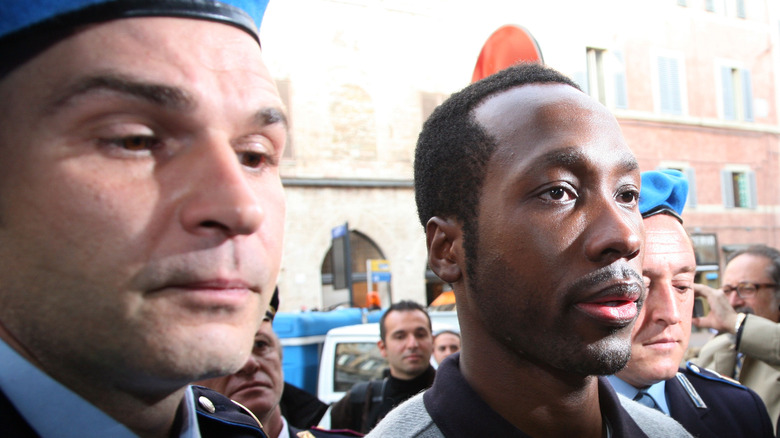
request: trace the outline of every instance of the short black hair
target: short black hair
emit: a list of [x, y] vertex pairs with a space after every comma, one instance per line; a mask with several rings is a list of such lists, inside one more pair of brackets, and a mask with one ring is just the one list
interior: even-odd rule
[[[454, 94], [438, 107], [434, 111], [424, 125], [417, 141], [414, 165], [414, 187], [419, 219], [425, 229], [429, 219], [435, 216], [452, 217], [460, 221], [464, 231], [464, 245], [467, 259], [474, 261], [476, 246], [476, 220], [481, 190], [485, 176], [487, 163], [496, 149], [497, 143], [474, 118], [474, 109], [487, 98], [502, 91], [528, 84], [553, 83], [568, 85], [581, 91], [578, 85], [562, 73], [538, 63], [523, 63], [508, 68], [468, 86], [459, 92]], [[469, 263], [467, 270], [473, 279], [473, 263]]]
[[384, 342], [386, 338], [386, 334], [385, 321], [389, 313], [396, 311], [413, 311], [418, 310], [424, 313], [428, 321], [428, 327], [431, 332], [432, 330], [431, 320], [426, 310], [423, 306], [413, 301], [408, 300], [404, 300], [393, 304], [387, 309], [381, 317], [379, 325], [380, 327], [380, 339]]

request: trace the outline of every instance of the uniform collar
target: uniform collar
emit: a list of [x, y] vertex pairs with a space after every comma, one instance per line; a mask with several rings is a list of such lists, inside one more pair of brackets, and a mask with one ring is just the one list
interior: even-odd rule
[[[669, 409], [665, 394], [665, 381], [661, 381], [647, 388], [647, 392], [653, 399], [664, 414], [669, 415]], [[618, 377], [614, 375], [606, 377], [616, 392], [625, 396], [633, 400], [640, 390], [631, 385]]]

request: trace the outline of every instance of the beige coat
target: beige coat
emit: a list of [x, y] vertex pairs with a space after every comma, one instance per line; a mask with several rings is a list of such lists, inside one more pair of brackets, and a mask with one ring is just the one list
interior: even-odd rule
[[[739, 379], [740, 383], [754, 390], [763, 400], [776, 429], [780, 414], [780, 325], [769, 320], [753, 315], [748, 315], [744, 322], [739, 350], [745, 357]], [[707, 342], [702, 348], [697, 358], [691, 359], [695, 364], [715, 371], [727, 377], [733, 376], [737, 355], [735, 347], [735, 336], [730, 334], [722, 334]]]

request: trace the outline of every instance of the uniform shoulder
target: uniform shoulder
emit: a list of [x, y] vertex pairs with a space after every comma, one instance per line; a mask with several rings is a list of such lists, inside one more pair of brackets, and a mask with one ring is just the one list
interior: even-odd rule
[[747, 388], [736, 380], [730, 377], [722, 375], [713, 370], [701, 367], [689, 361], [684, 368], [681, 368], [680, 373], [686, 376], [689, 380], [717, 384], [729, 385], [729, 386], [743, 390], [747, 390]]
[[[198, 420], [202, 436], [257, 436], [266, 437], [261, 424], [254, 414], [242, 405], [213, 390], [201, 386], [193, 385], [191, 387], [194, 398]], [[230, 429], [235, 429], [235, 435]]]

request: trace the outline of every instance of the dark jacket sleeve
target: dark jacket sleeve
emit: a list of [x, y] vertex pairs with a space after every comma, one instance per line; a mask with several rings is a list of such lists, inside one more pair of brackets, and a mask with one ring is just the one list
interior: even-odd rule
[[332, 405], [331, 410], [331, 429], [343, 429], [360, 430], [360, 411], [355, 416], [355, 404], [350, 402], [351, 391], [348, 391], [342, 399]]

